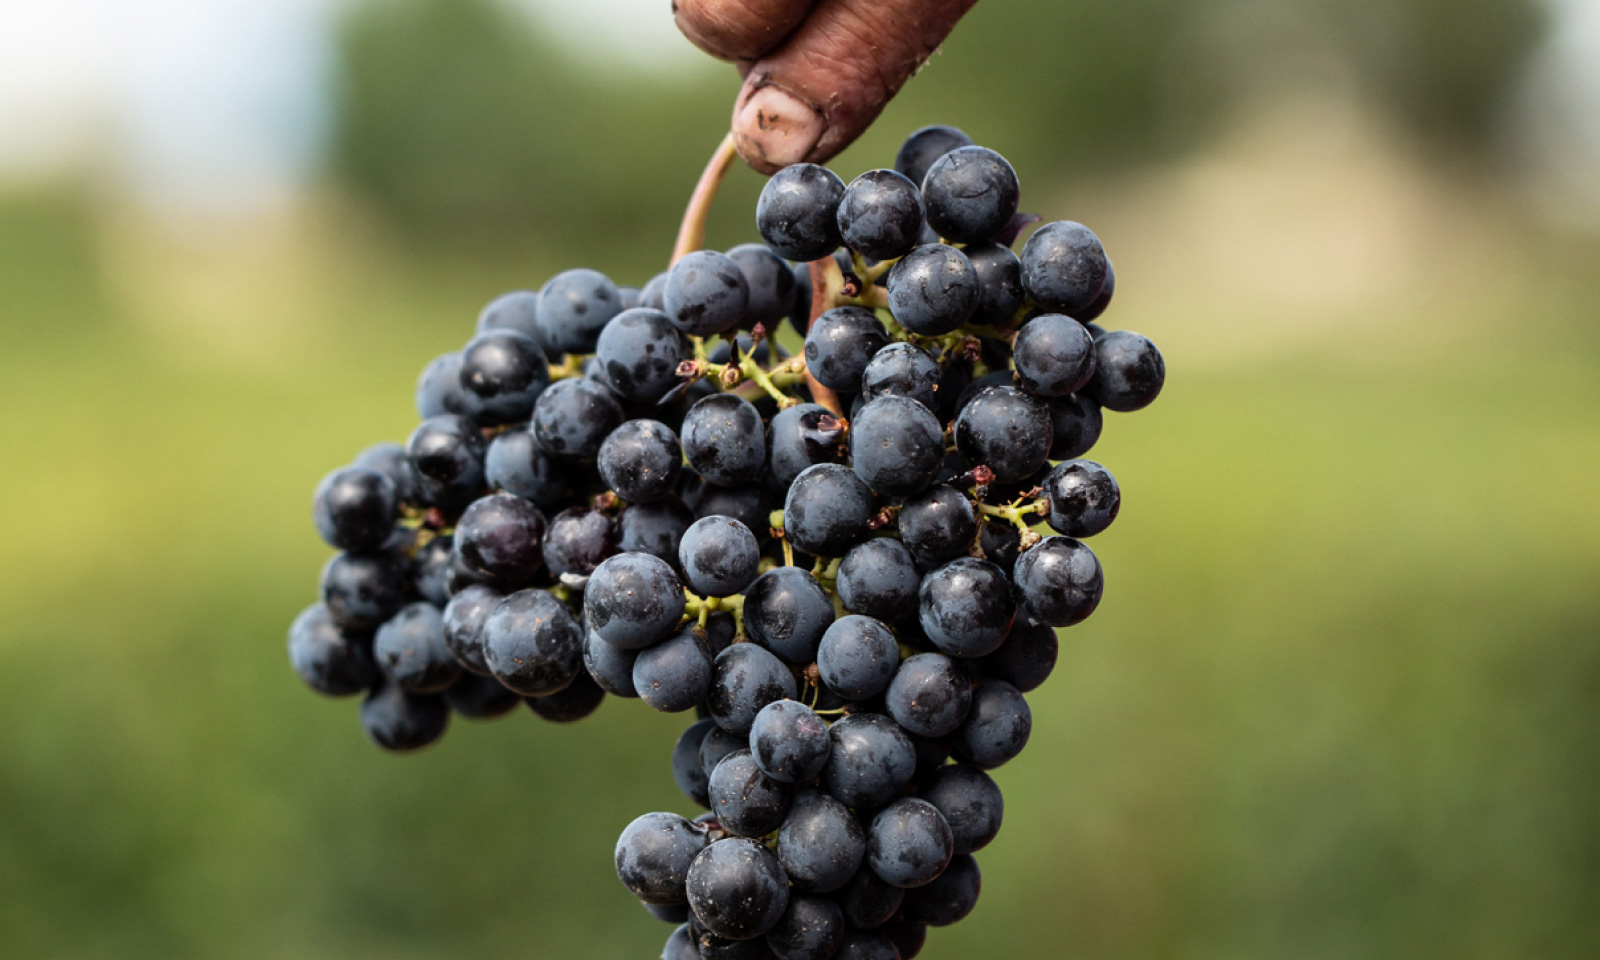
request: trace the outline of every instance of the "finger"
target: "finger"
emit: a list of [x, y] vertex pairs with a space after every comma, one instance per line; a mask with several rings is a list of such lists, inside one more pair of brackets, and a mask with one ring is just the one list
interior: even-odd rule
[[805, 21], [778, 49], [750, 67], [734, 109], [733, 130], [740, 155], [754, 168], [767, 174], [794, 162], [825, 162], [847, 146], [868, 127], [903, 84], [927, 60], [976, 0], [820, 0]]
[[718, 58], [735, 61], [757, 59], [774, 49], [803, 21], [814, 5], [815, 0], [675, 0], [673, 8], [675, 21], [681, 32], [700, 49]]

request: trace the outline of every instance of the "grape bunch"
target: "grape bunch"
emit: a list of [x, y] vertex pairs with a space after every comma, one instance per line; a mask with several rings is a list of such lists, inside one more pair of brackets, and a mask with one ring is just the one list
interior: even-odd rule
[[1145, 337], [1096, 325], [1114, 295], [1115, 273], [1097, 236], [1074, 221], [1039, 225], [1015, 254], [1011, 246], [1039, 218], [1018, 214], [1019, 182], [1008, 161], [949, 126], [914, 132], [889, 168], [845, 182], [820, 165], [791, 165], [767, 181], [755, 213], [762, 244], [689, 252], [638, 290], [580, 268], [489, 303], [467, 345], [428, 364], [416, 387], [420, 423], [405, 444], [377, 444], [322, 480], [313, 498], [316, 528], [337, 553], [322, 570], [321, 597], [289, 629], [290, 663], [304, 682], [327, 696], [364, 695], [359, 716], [368, 738], [389, 751], [418, 750], [442, 736], [452, 715], [480, 721], [526, 707], [546, 721], [571, 722], [595, 712], [609, 693], [667, 713], [696, 712], [670, 756], [674, 781], [703, 814], [647, 813], [626, 826], [614, 850], [619, 879], [655, 916], [674, 924], [665, 960], [910, 960], [931, 928], [958, 922], [975, 907], [981, 883], [975, 854], [998, 835], [1005, 805], [991, 772], [1022, 752], [1032, 729], [1026, 694], [1044, 683], [1058, 660], [1058, 630], [1084, 621], [1102, 600], [1103, 570], [1085, 540], [1107, 530], [1121, 507], [1117, 479], [1087, 455], [1102, 433], [1103, 412], [1140, 410], [1157, 398], [1166, 376], [1161, 354]]

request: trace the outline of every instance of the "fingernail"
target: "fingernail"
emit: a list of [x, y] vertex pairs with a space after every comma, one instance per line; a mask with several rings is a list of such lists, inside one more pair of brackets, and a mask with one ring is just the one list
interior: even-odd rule
[[823, 136], [828, 126], [819, 111], [788, 92], [774, 86], [766, 86], [754, 92], [739, 111], [734, 124], [734, 134], [740, 142], [741, 153], [748, 157], [757, 156], [775, 167], [799, 162], [809, 155]]

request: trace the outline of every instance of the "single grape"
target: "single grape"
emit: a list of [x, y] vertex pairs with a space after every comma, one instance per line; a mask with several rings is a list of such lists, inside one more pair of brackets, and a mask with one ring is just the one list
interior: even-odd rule
[[494, 608], [484, 622], [481, 633], [485, 661], [494, 677], [521, 695], [530, 697], [547, 695], [562, 690], [582, 672], [582, 630], [564, 606], [547, 592], [529, 589], [510, 594]]
[[1053, 627], [1066, 627], [1081, 622], [1093, 613], [1102, 598], [1104, 586], [1103, 572], [1097, 558], [1089, 547], [1072, 538], [1053, 536], [1045, 539], [1020, 556], [1013, 571], [1013, 577], [1021, 602], [1033, 617]]
[[994, 563], [1004, 570], [1012, 569], [1020, 552], [1020, 531], [1010, 523], [993, 519], [984, 519], [980, 536], [980, 548], [984, 558]]
[[780, 960], [829, 960], [837, 950], [845, 934], [845, 925], [842, 911], [833, 900], [820, 896], [791, 894], [786, 911], [778, 923], [766, 936], [766, 947]]
[[1031, 733], [1032, 721], [1031, 712], [1022, 694], [1005, 682], [997, 680], [986, 680], [973, 693], [972, 706], [966, 721], [957, 732], [953, 742], [954, 752], [964, 761], [980, 768], [991, 769], [1002, 765], [1017, 756], [1025, 747]]
[[[781, 411], [771, 419], [766, 480], [774, 490], [786, 493], [798, 475], [808, 467], [821, 463], [836, 463], [843, 459], [846, 448], [844, 442], [846, 432], [838, 419], [827, 409], [817, 404], [803, 403]], [[764, 521], [761, 527], [752, 529], [766, 529]]]
[[618, 532], [612, 519], [602, 511], [584, 507], [572, 507], [558, 514], [550, 522], [543, 538], [542, 551], [544, 564], [553, 576], [560, 577], [567, 575], [586, 577], [603, 561], [618, 552]]
[[542, 393], [534, 405], [529, 429], [542, 452], [555, 457], [593, 460], [607, 436], [624, 421], [623, 410], [610, 389], [587, 379], [571, 378], [558, 381]]
[[462, 358], [458, 351], [438, 356], [426, 366], [419, 376], [415, 392], [415, 404], [419, 417], [425, 420], [449, 414], [472, 418], [482, 412], [482, 404], [478, 397], [463, 387], [460, 377]]
[[830, 255], [841, 243], [837, 214], [845, 192], [845, 185], [835, 174], [820, 165], [801, 163], [785, 167], [773, 175], [764, 186], [758, 201], [756, 217], [758, 231], [765, 242], [777, 255], [791, 261], [813, 261]]
[[979, 302], [980, 290], [978, 276], [973, 266], [962, 252], [947, 244], [923, 244], [903, 256], [887, 273], [887, 288], [889, 305], [892, 315], [906, 329], [923, 336], [941, 336], [955, 330], [970, 319]]
[[953, 835], [944, 818], [932, 804], [918, 798], [903, 798], [895, 801], [877, 813], [868, 829], [867, 862], [871, 869], [887, 882], [902, 888], [912, 888], [925, 885], [942, 873], [953, 855]]
[[977, 243], [989, 240], [1009, 224], [1017, 210], [1020, 194], [1018, 179], [1012, 166], [997, 152], [981, 146], [966, 146], [949, 151], [933, 163], [921, 184], [928, 223], [944, 238], [961, 243]]
[[792, 311], [796, 294], [796, 277], [789, 265], [765, 245], [751, 243], [738, 246], [728, 251], [727, 256], [737, 264], [745, 279], [749, 293], [743, 324], [749, 328], [759, 324], [773, 331], [779, 322]]
[[333, 547], [353, 553], [367, 553], [381, 548], [392, 533], [397, 513], [397, 490], [392, 480], [380, 471], [359, 467], [346, 467], [328, 474], [319, 484], [314, 495], [313, 514], [315, 523], [323, 539]]
[[623, 884], [636, 897], [646, 903], [669, 905], [687, 902], [686, 881], [694, 859], [711, 845], [706, 829], [676, 814], [668, 813], [650, 813], [635, 819], [624, 829], [616, 845], [614, 857], [617, 873]]
[[1116, 275], [1113, 263], [1108, 258], [1106, 264], [1106, 276], [1101, 292], [1089, 306], [1081, 310], [1075, 317], [1086, 324], [1101, 317], [1109, 307], [1115, 293]]
[[1014, 344], [1014, 363], [1020, 384], [1029, 391], [1042, 397], [1062, 397], [1075, 393], [1088, 384], [1095, 371], [1096, 348], [1091, 336], [1083, 326], [1074, 319], [1058, 314], [1044, 314], [1028, 320], [1018, 332]]
[[907, 732], [916, 752], [917, 763], [912, 782], [914, 786], [919, 786], [947, 764], [951, 754], [951, 736], [931, 737]]
[[550, 694], [528, 697], [525, 702], [533, 713], [546, 721], [558, 723], [572, 723], [592, 715], [604, 701], [606, 691], [584, 671], [580, 670], [569, 684], [560, 690]]
[[836, 620], [824, 634], [816, 655], [816, 662], [821, 681], [827, 688], [846, 700], [859, 701], [871, 699], [888, 688], [901, 664], [898, 645], [892, 631], [881, 621], [866, 616], [850, 615]]
[[909, 343], [892, 343], [875, 353], [864, 369], [859, 394], [867, 401], [888, 396], [905, 397], [916, 401], [932, 412], [937, 413], [936, 395], [941, 377], [941, 370], [936, 360], [925, 349]]
[[474, 501], [461, 516], [454, 533], [454, 546], [471, 568], [497, 580], [522, 582], [538, 571], [543, 563], [541, 544], [546, 531], [546, 521], [541, 511], [530, 502], [509, 494], [496, 493]]
[[[927, 926], [919, 922], [897, 919], [880, 926], [877, 931], [890, 940], [899, 952], [899, 960], [912, 960], [919, 955], [925, 944], [927, 932]], [[918, 890], [926, 890], [926, 887]]]
[[692, 357], [692, 350], [683, 333], [672, 324], [665, 312], [647, 307], [640, 307], [620, 312], [600, 333], [596, 348], [596, 359], [607, 384], [625, 399], [640, 403], [656, 403], [680, 382], [677, 372], [679, 364]]
[[441, 607], [450, 600], [449, 582], [453, 545], [453, 539], [449, 534], [431, 536], [418, 548], [412, 560], [412, 577], [416, 593], [424, 600]]
[[415, 693], [438, 693], [449, 687], [461, 674], [461, 668], [445, 642], [443, 621], [439, 610], [430, 603], [418, 602], [403, 607], [379, 628], [374, 638], [373, 655], [380, 668], [403, 689]]
[[1022, 283], [1020, 261], [1010, 248], [999, 243], [983, 242], [967, 245], [961, 250], [972, 266], [977, 277], [979, 293], [977, 305], [969, 319], [971, 323], [1006, 329], [1012, 327], [1017, 312], [1027, 298]]
[[857, 475], [873, 490], [885, 496], [910, 496], [926, 488], [938, 473], [944, 457], [943, 429], [935, 415], [923, 404], [907, 397], [889, 396], [870, 400], [853, 419], [850, 440], [853, 467]]
[[699, 754], [703, 774], [708, 781], [711, 773], [725, 756], [737, 750], [747, 748], [748, 736], [739, 736], [728, 732], [718, 725], [715, 729], [706, 734], [701, 743]]
[[518, 290], [501, 295], [484, 307], [477, 318], [476, 332], [480, 334], [498, 330], [507, 330], [527, 336], [544, 347], [537, 324], [538, 291]]
[[682, 627], [672, 638], [638, 652], [633, 669], [633, 685], [640, 698], [655, 710], [665, 713], [676, 713], [691, 709], [704, 698], [709, 688], [712, 674], [712, 659], [697, 625], [692, 622]]
[[511, 429], [496, 435], [488, 446], [485, 458], [485, 477], [490, 486], [530, 501], [544, 511], [557, 510], [574, 495], [572, 464], [549, 459], [537, 448], [530, 429]]
[[910, 733], [930, 738], [944, 737], [957, 729], [965, 719], [970, 707], [972, 683], [967, 674], [950, 658], [937, 653], [924, 653], [909, 658], [901, 664], [886, 692], [885, 703], [889, 715], [903, 728]]
[[923, 224], [923, 202], [916, 185], [902, 174], [892, 170], [873, 170], [858, 176], [846, 189], [838, 209], [838, 224], [841, 238], [846, 245], [864, 256], [878, 260], [894, 259], [910, 251], [917, 243]]
[[747, 738], [758, 712], [769, 703], [785, 699], [795, 699], [797, 695], [795, 680], [788, 668], [769, 651], [753, 643], [743, 643], [731, 646], [717, 655], [714, 663], [708, 701], [711, 716], [723, 729], [739, 738]]
[[540, 293], [537, 315], [541, 341], [552, 349], [569, 354], [587, 354], [595, 352], [596, 343], [604, 326], [621, 311], [620, 295], [616, 285], [608, 278], [595, 270], [579, 268], [559, 273], [548, 282]]
[[738, 522], [747, 528], [759, 543], [765, 538], [770, 525], [771, 502], [764, 488], [758, 483], [734, 487], [705, 486], [693, 503], [693, 510], [697, 518], [724, 517]]
[[493, 678], [464, 672], [457, 681], [442, 692], [444, 700], [454, 714], [473, 720], [488, 720], [505, 716], [522, 703], [523, 698]]
[[622, 499], [631, 503], [645, 503], [664, 498], [674, 491], [681, 471], [681, 452], [677, 435], [666, 425], [654, 420], [629, 420], [610, 434], [602, 445], [597, 460], [600, 472], [606, 484]]
[[488, 585], [474, 584], [456, 593], [445, 607], [442, 615], [445, 644], [455, 659], [465, 669], [475, 674], [486, 676], [491, 672], [484, 658], [482, 643], [482, 626], [490, 613], [504, 596]]
[[354, 631], [374, 630], [402, 607], [408, 598], [409, 580], [403, 558], [390, 552], [360, 555], [338, 553], [325, 564], [321, 575], [321, 594], [331, 620], [342, 629]]
[[334, 622], [325, 604], [318, 603], [304, 609], [292, 623], [288, 636], [288, 650], [291, 667], [305, 684], [320, 693], [336, 697], [350, 696], [364, 691], [377, 680], [377, 670], [370, 652], [370, 642], [341, 630]]
[[883, 805], [908, 784], [914, 773], [916, 761], [915, 750], [907, 734], [889, 717], [878, 714], [849, 714], [830, 726], [830, 754], [822, 775], [822, 783], [836, 799], [853, 808], [875, 808]]
[[383, 749], [395, 752], [407, 752], [421, 749], [431, 744], [443, 735], [448, 725], [450, 710], [442, 697], [436, 694], [419, 694], [406, 691], [393, 681], [385, 678], [368, 694], [361, 705], [360, 718], [364, 730], [369, 739]]
[[705, 597], [727, 597], [744, 591], [757, 576], [761, 550], [754, 535], [743, 523], [728, 517], [712, 516], [695, 521], [685, 532], [680, 543], [678, 559], [690, 589]]
[[967, 555], [979, 531], [979, 515], [973, 503], [965, 494], [951, 486], [940, 484], [908, 500], [903, 504], [897, 519], [901, 540], [916, 560], [927, 566], [934, 566]]
[[683, 452], [691, 467], [708, 482], [723, 486], [736, 486], [752, 482], [759, 477], [766, 460], [766, 444], [761, 416], [750, 402], [730, 393], [719, 393], [697, 401], [685, 415], [681, 435]]
[[689, 930], [689, 926], [686, 923], [677, 927], [669, 937], [662, 951], [661, 960], [704, 960]]
[[1164, 385], [1165, 373], [1164, 359], [1153, 343], [1141, 335], [1128, 331], [1112, 331], [1095, 341], [1096, 364], [1094, 377], [1084, 389], [1084, 394], [1104, 408], [1119, 412], [1132, 412], [1145, 408], [1158, 397]]
[[584, 593], [585, 615], [589, 627], [610, 643], [624, 650], [639, 650], [665, 639], [678, 625], [682, 617], [685, 601], [681, 584], [669, 564], [654, 556], [635, 553], [622, 553], [604, 560], [592, 573]]
[[976, 905], [981, 888], [981, 876], [976, 859], [969, 855], [958, 855], [952, 858], [944, 873], [927, 885], [907, 892], [902, 908], [902, 915], [913, 922], [934, 926], [948, 926], [966, 917]]
[[588, 673], [607, 693], [626, 698], [638, 698], [639, 694], [633, 682], [633, 670], [638, 651], [619, 648], [605, 640], [592, 630], [587, 630], [583, 642], [583, 662]]
[[695, 858], [688, 871], [686, 887], [689, 905], [702, 925], [713, 934], [735, 940], [749, 940], [764, 934], [776, 925], [787, 907], [788, 879], [776, 857], [755, 839], [730, 838], [712, 843]]
[[715, 721], [708, 718], [696, 722], [686, 729], [676, 742], [672, 756], [671, 767], [675, 783], [683, 794], [698, 805], [709, 809], [710, 803], [708, 791], [709, 779], [700, 758], [700, 749], [707, 735], [716, 728]]
[[761, 767], [748, 749], [739, 749], [727, 754], [710, 774], [708, 790], [713, 810], [724, 829], [735, 836], [761, 837], [778, 829], [787, 816], [792, 798], [792, 788], [788, 783], [769, 776]]
[[506, 424], [528, 419], [537, 398], [550, 383], [548, 366], [538, 342], [519, 333], [501, 330], [478, 335], [463, 349], [459, 376], [462, 386], [477, 397], [481, 408], [474, 418], [483, 424]]
[[1090, 460], [1069, 460], [1056, 465], [1041, 486], [1050, 505], [1047, 522], [1055, 531], [1066, 536], [1080, 539], [1093, 536], [1107, 529], [1117, 516], [1120, 508], [1120, 490], [1112, 474], [1101, 465]]
[[1074, 317], [1095, 302], [1103, 289], [1109, 264], [1101, 242], [1086, 226], [1072, 221], [1059, 221], [1044, 225], [1028, 239], [1020, 256], [1024, 288], [1041, 308]]
[[992, 652], [1000, 646], [1010, 628], [1015, 611], [1010, 582], [1002, 570], [990, 562], [973, 558], [960, 558], [943, 566], [924, 577], [919, 596], [919, 619], [924, 632], [941, 651], [955, 657], [978, 657]]
[[1075, 459], [1087, 454], [1099, 440], [1103, 426], [1103, 415], [1098, 404], [1080, 394], [1052, 399], [1047, 404], [1052, 422], [1052, 444], [1047, 458], [1054, 461]]
[[784, 783], [797, 783], [811, 779], [819, 774], [826, 761], [830, 747], [827, 725], [807, 706], [793, 699], [772, 702], [757, 713], [749, 736], [750, 750], [754, 761], [768, 777]]
[[789, 490], [784, 507], [784, 535], [799, 549], [814, 556], [839, 557], [855, 544], [872, 534], [868, 525], [877, 511], [877, 503], [872, 491], [850, 468], [835, 464], [820, 464], [808, 468], [798, 476]]
[[863, 861], [861, 868], [841, 890], [836, 898], [848, 923], [858, 931], [880, 927], [898, 912], [904, 900], [906, 890], [887, 883]]
[[810, 573], [797, 567], [776, 567], [756, 579], [747, 591], [744, 607], [745, 626], [752, 640], [769, 650], [786, 663], [802, 667], [816, 659], [819, 642], [833, 620], [835, 611], [828, 594]]
[[1048, 409], [1042, 401], [1012, 387], [998, 386], [985, 388], [963, 409], [956, 420], [954, 432], [956, 445], [963, 458], [972, 466], [985, 465], [991, 469], [1000, 483], [1015, 482], [1031, 475], [1045, 463], [1053, 438], [1053, 426]]
[[810, 788], [798, 794], [792, 803], [788, 817], [778, 831], [776, 849], [779, 860], [798, 889], [818, 893], [831, 892], [843, 887], [856, 873], [865, 855], [865, 830], [845, 805], [824, 791]]
[[836, 588], [840, 598], [847, 610], [891, 623], [897, 623], [915, 615], [918, 592], [921, 576], [908, 549], [899, 540], [883, 537], [866, 541], [846, 552], [839, 569]]
[[975, 398], [986, 389], [993, 387], [1010, 387], [1014, 381], [1014, 372], [1007, 370], [997, 370], [967, 382], [956, 397], [953, 416], [946, 419], [953, 419], [966, 409]]
[[894, 168], [916, 184], [921, 185], [933, 163], [954, 149], [973, 145], [971, 138], [959, 129], [951, 126], [935, 125], [921, 128], [911, 134], [899, 149]]
[[458, 509], [473, 499], [485, 487], [484, 464], [486, 446], [482, 435], [472, 422], [455, 415], [442, 415], [425, 420], [412, 432], [407, 443], [407, 454], [419, 479], [419, 492], [424, 503], [444, 509]]
[[854, 392], [859, 389], [864, 370], [873, 356], [890, 343], [887, 331], [872, 311], [857, 306], [843, 306], [828, 310], [811, 323], [805, 339], [804, 354], [808, 370], [817, 381], [830, 389], [843, 392]]
[[638, 306], [661, 310], [663, 305], [663, 299], [668, 272], [662, 271], [654, 276], [641, 288]]
[[686, 334], [704, 337], [715, 336], [736, 327], [744, 320], [749, 301], [749, 285], [739, 264], [723, 253], [709, 250], [700, 250], [683, 256], [669, 271], [663, 297], [664, 311], [673, 324]]
[[1048, 625], [1038, 621], [1024, 611], [1019, 615], [1006, 639], [996, 651], [976, 661], [977, 669], [985, 676], [1006, 681], [1024, 694], [1040, 687], [1054, 669], [1059, 654], [1059, 642], [1055, 630]]
[[651, 503], [630, 505], [618, 517], [619, 548], [624, 552], [649, 554], [667, 562], [676, 568], [682, 537], [695, 520], [692, 512], [675, 496]]
[[943, 766], [919, 787], [917, 796], [937, 808], [952, 832], [954, 852], [958, 855], [971, 854], [985, 847], [997, 836], [1002, 824], [1004, 813], [1004, 800], [1000, 789], [989, 775], [976, 767], [963, 764]]

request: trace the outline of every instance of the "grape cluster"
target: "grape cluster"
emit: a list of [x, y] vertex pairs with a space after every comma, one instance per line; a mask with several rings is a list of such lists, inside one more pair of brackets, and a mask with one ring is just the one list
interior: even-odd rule
[[[421, 421], [405, 445], [374, 445], [317, 486], [313, 518], [335, 554], [321, 574], [322, 600], [297, 617], [288, 635], [291, 664], [307, 685], [329, 696], [365, 694], [360, 713], [367, 736], [386, 750], [415, 750], [441, 737], [452, 714], [486, 720], [525, 706], [550, 722], [578, 721], [613, 694], [669, 713], [697, 711], [670, 758], [676, 784], [705, 814], [650, 813], [628, 824], [614, 850], [620, 880], [655, 916], [675, 924], [666, 959], [909, 960], [931, 927], [952, 924], [974, 909], [981, 882], [975, 855], [1000, 831], [1004, 800], [990, 773], [1022, 752], [1032, 729], [1026, 694], [1043, 684], [1058, 660], [1057, 630], [1087, 619], [1102, 599], [1102, 567], [1084, 540], [1108, 529], [1121, 507], [1117, 480], [1087, 455], [1101, 434], [1103, 410], [1135, 411], [1154, 401], [1166, 375], [1160, 352], [1142, 335], [1099, 328], [1116, 275], [1096, 235], [1073, 221], [1041, 225], [1016, 254], [1011, 245], [1035, 218], [1018, 214], [1019, 183], [1007, 160], [950, 127], [929, 127], [908, 138], [893, 166], [845, 183], [820, 165], [789, 166], [765, 184], [756, 215], [763, 244], [689, 253], [640, 289], [621, 288], [595, 270], [567, 270], [535, 292], [505, 294], [482, 311], [473, 340], [424, 369], [415, 394]], [[778, 341], [786, 319], [805, 345], [793, 356]]]

